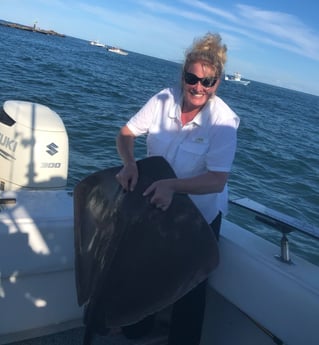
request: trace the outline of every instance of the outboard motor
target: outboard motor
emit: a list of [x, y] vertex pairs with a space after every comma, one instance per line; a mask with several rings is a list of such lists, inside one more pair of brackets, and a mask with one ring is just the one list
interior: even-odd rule
[[27, 189], [57, 189], [65, 187], [67, 182], [69, 149], [68, 148], [68, 136], [64, 125], [59, 115], [46, 106], [35, 103], [23, 101], [10, 100], [5, 102], [0, 110], [0, 190], [4, 191], [8, 190]]

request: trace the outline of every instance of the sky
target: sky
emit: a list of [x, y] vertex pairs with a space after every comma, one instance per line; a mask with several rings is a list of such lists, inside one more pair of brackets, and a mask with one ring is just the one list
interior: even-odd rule
[[36, 22], [40, 29], [50, 29], [66, 35], [87, 40], [97, 40], [108, 45], [118, 46], [126, 50], [177, 62], [183, 61], [185, 51], [192, 43], [194, 39], [202, 36], [208, 32], [219, 33], [228, 48], [228, 59], [225, 70], [228, 75], [239, 71], [244, 78], [313, 94], [319, 96], [319, 0], [269, 0], [265, 1], [251, 0], [160, 0], [8, 0], [0, 0], [0, 19], [32, 26]]

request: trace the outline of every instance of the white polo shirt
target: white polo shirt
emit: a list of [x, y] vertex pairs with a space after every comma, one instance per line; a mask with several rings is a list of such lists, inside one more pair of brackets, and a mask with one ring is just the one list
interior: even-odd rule
[[[127, 124], [129, 128], [135, 136], [147, 134], [147, 148], [148, 156], [162, 156], [170, 163], [178, 178], [193, 177], [211, 171], [229, 172], [235, 155], [237, 136], [237, 129], [239, 125], [239, 118], [218, 96], [214, 96], [196, 116], [192, 121], [182, 126], [181, 117], [181, 110], [182, 94], [180, 90], [168, 88], [153, 96]], [[211, 223], [220, 210], [224, 215], [227, 211], [228, 195], [226, 186], [223, 192], [197, 195], [189, 195], [204, 216], [207, 222]]]

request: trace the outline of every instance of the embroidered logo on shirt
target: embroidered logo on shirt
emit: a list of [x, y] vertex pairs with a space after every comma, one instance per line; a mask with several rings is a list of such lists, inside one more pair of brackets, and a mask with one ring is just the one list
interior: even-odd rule
[[203, 143], [204, 142], [204, 138], [198, 137], [199, 138], [195, 138], [194, 141], [194, 142], [199, 143]]

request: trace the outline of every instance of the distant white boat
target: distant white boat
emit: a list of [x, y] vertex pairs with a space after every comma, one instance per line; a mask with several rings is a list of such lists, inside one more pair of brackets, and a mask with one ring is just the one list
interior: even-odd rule
[[128, 55], [128, 52], [125, 51], [119, 48], [115, 47], [110, 47], [106, 49], [110, 52], [116, 53], [122, 55]]
[[238, 83], [245, 85], [247, 85], [251, 82], [250, 81], [246, 80], [241, 80], [242, 77], [240, 73], [236, 72], [232, 75], [225, 75], [225, 80]]
[[97, 40], [92, 40], [94, 41], [90, 41], [90, 43], [91, 45], [105, 48], [107, 46], [105, 44], [101, 43]]

